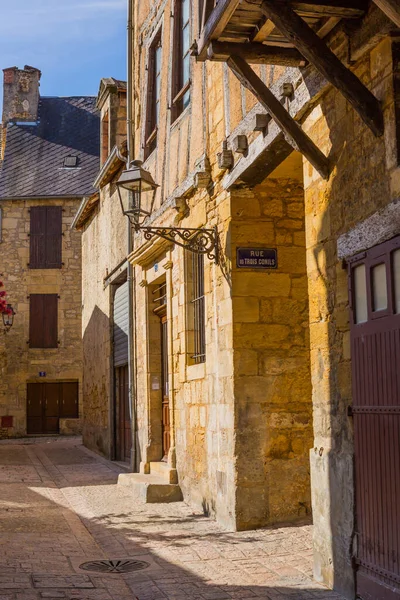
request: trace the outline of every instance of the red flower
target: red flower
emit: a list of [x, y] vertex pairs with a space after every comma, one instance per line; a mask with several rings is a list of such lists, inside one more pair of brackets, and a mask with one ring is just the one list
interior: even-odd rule
[[[3, 289], [1, 292], [0, 290], [0, 314], [2, 313], [11, 314], [12, 310], [8, 308], [7, 302], [5, 298], [6, 298], [6, 293]], [[0, 283], [0, 288], [5, 286], [1, 280]]]

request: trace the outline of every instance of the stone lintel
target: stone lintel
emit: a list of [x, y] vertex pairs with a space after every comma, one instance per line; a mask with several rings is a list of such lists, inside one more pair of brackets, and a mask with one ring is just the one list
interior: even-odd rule
[[381, 210], [376, 212], [362, 222], [358, 224], [352, 229], [338, 238], [337, 245], [338, 259], [345, 259], [386, 241], [398, 234], [400, 230], [400, 198], [394, 201]]

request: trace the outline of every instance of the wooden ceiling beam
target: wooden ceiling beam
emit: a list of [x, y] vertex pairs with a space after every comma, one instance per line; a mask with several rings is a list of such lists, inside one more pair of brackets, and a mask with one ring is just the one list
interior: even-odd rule
[[384, 130], [383, 113], [380, 102], [368, 89], [339, 59], [307, 24], [304, 20], [295, 13], [291, 8], [277, 0], [263, 0], [261, 7], [263, 14], [272, 21], [281, 32], [318, 71], [334, 86], [339, 90], [355, 109], [366, 124], [376, 136], [381, 136]]
[[243, 86], [250, 90], [283, 131], [288, 141], [295, 149], [299, 150], [316, 169], [324, 179], [328, 179], [330, 174], [330, 164], [328, 159], [319, 149], [303, 130], [299, 124], [292, 118], [286, 109], [241, 56], [233, 55], [227, 59], [227, 64]]
[[400, 27], [400, 5], [399, 0], [373, 0], [376, 5], [384, 12], [389, 19], [399, 27]]
[[197, 60], [205, 60], [207, 47], [211, 39], [217, 39], [222, 33], [229, 22], [236, 9], [240, 3], [240, 0], [220, 0], [216, 5], [209, 16], [201, 33], [196, 52]]
[[[347, 18], [357, 18], [364, 15], [366, 11], [365, 7], [360, 0], [292, 0], [290, 3], [291, 8], [305, 15], [310, 15], [323, 17], [327, 16]], [[280, 0], [281, 4], [289, 4]]]
[[303, 56], [294, 48], [285, 48], [273, 47], [258, 43], [244, 43], [246, 44], [213, 41], [208, 48], [207, 57], [210, 61], [226, 62], [231, 55], [237, 55], [243, 57], [249, 64], [271, 64], [285, 66], [300, 67], [304, 67], [307, 63]]

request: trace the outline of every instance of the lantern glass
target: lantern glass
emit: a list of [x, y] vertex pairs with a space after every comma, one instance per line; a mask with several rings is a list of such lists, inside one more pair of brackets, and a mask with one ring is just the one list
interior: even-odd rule
[[3, 324], [6, 329], [10, 329], [12, 327], [14, 320], [15, 311], [13, 310], [12, 306], [8, 304], [7, 307], [7, 312], [2, 313], [3, 323]]
[[141, 167], [142, 162], [138, 160], [131, 162], [129, 169], [123, 171], [117, 183], [118, 192], [123, 213], [129, 216], [133, 216], [135, 221], [138, 223], [140, 216], [147, 216], [151, 214], [154, 202], [155, 193], [158, 186], [154, 181], [150, 173]]

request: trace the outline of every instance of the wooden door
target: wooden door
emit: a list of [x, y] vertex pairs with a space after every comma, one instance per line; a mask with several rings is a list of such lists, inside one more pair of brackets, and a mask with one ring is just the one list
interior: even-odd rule
[[357, 596], [363, 600], [400, 600], [400, 237], [357, 256], [350, 264], [351, 333], [353, 400], [352, 412], [354, 420], [356, 511], [356, 572]]
[[168, 454], [170, 447], [171, 432], [170, 431], [170, 416], [169, 393], [169, 380], [168, 357], [168, 342], [167, 317], [163, 316], [161, 319], [161, 350], [162, 372], [162, 439], [163, 461], [168, 461]]
[[79, 391], [78, 382], [54, 382], [50, 383], [27, 383], [27, 433], [31, 435], [34, 434], [59, 434], [59, 422], [60, 418], [79, 418]]
[[28, 383], [27, 388], [27, 434], [40, 434], [44, 433], [43, 412], [44, 408], [43, 405], [44, 401], [43, 388], [43, 384]]
[[49, 383], [47, 384], [43, 384], [44, 392], [43, 420], [43, 433], [54, 434], [59, 433], [60, 400], [60, 383]]
[[129, 403], [129, 381], [128, 366], [126, 365], [122, 367], [118, 367], [115, 371], [115, 376], [117, 389], [116, 391], [118, 406], [117, 415], [118, 413], [117, 453], [117, 459], [126, 462], [130, 462], [131, 458], [132, 439], [131, 414]]

